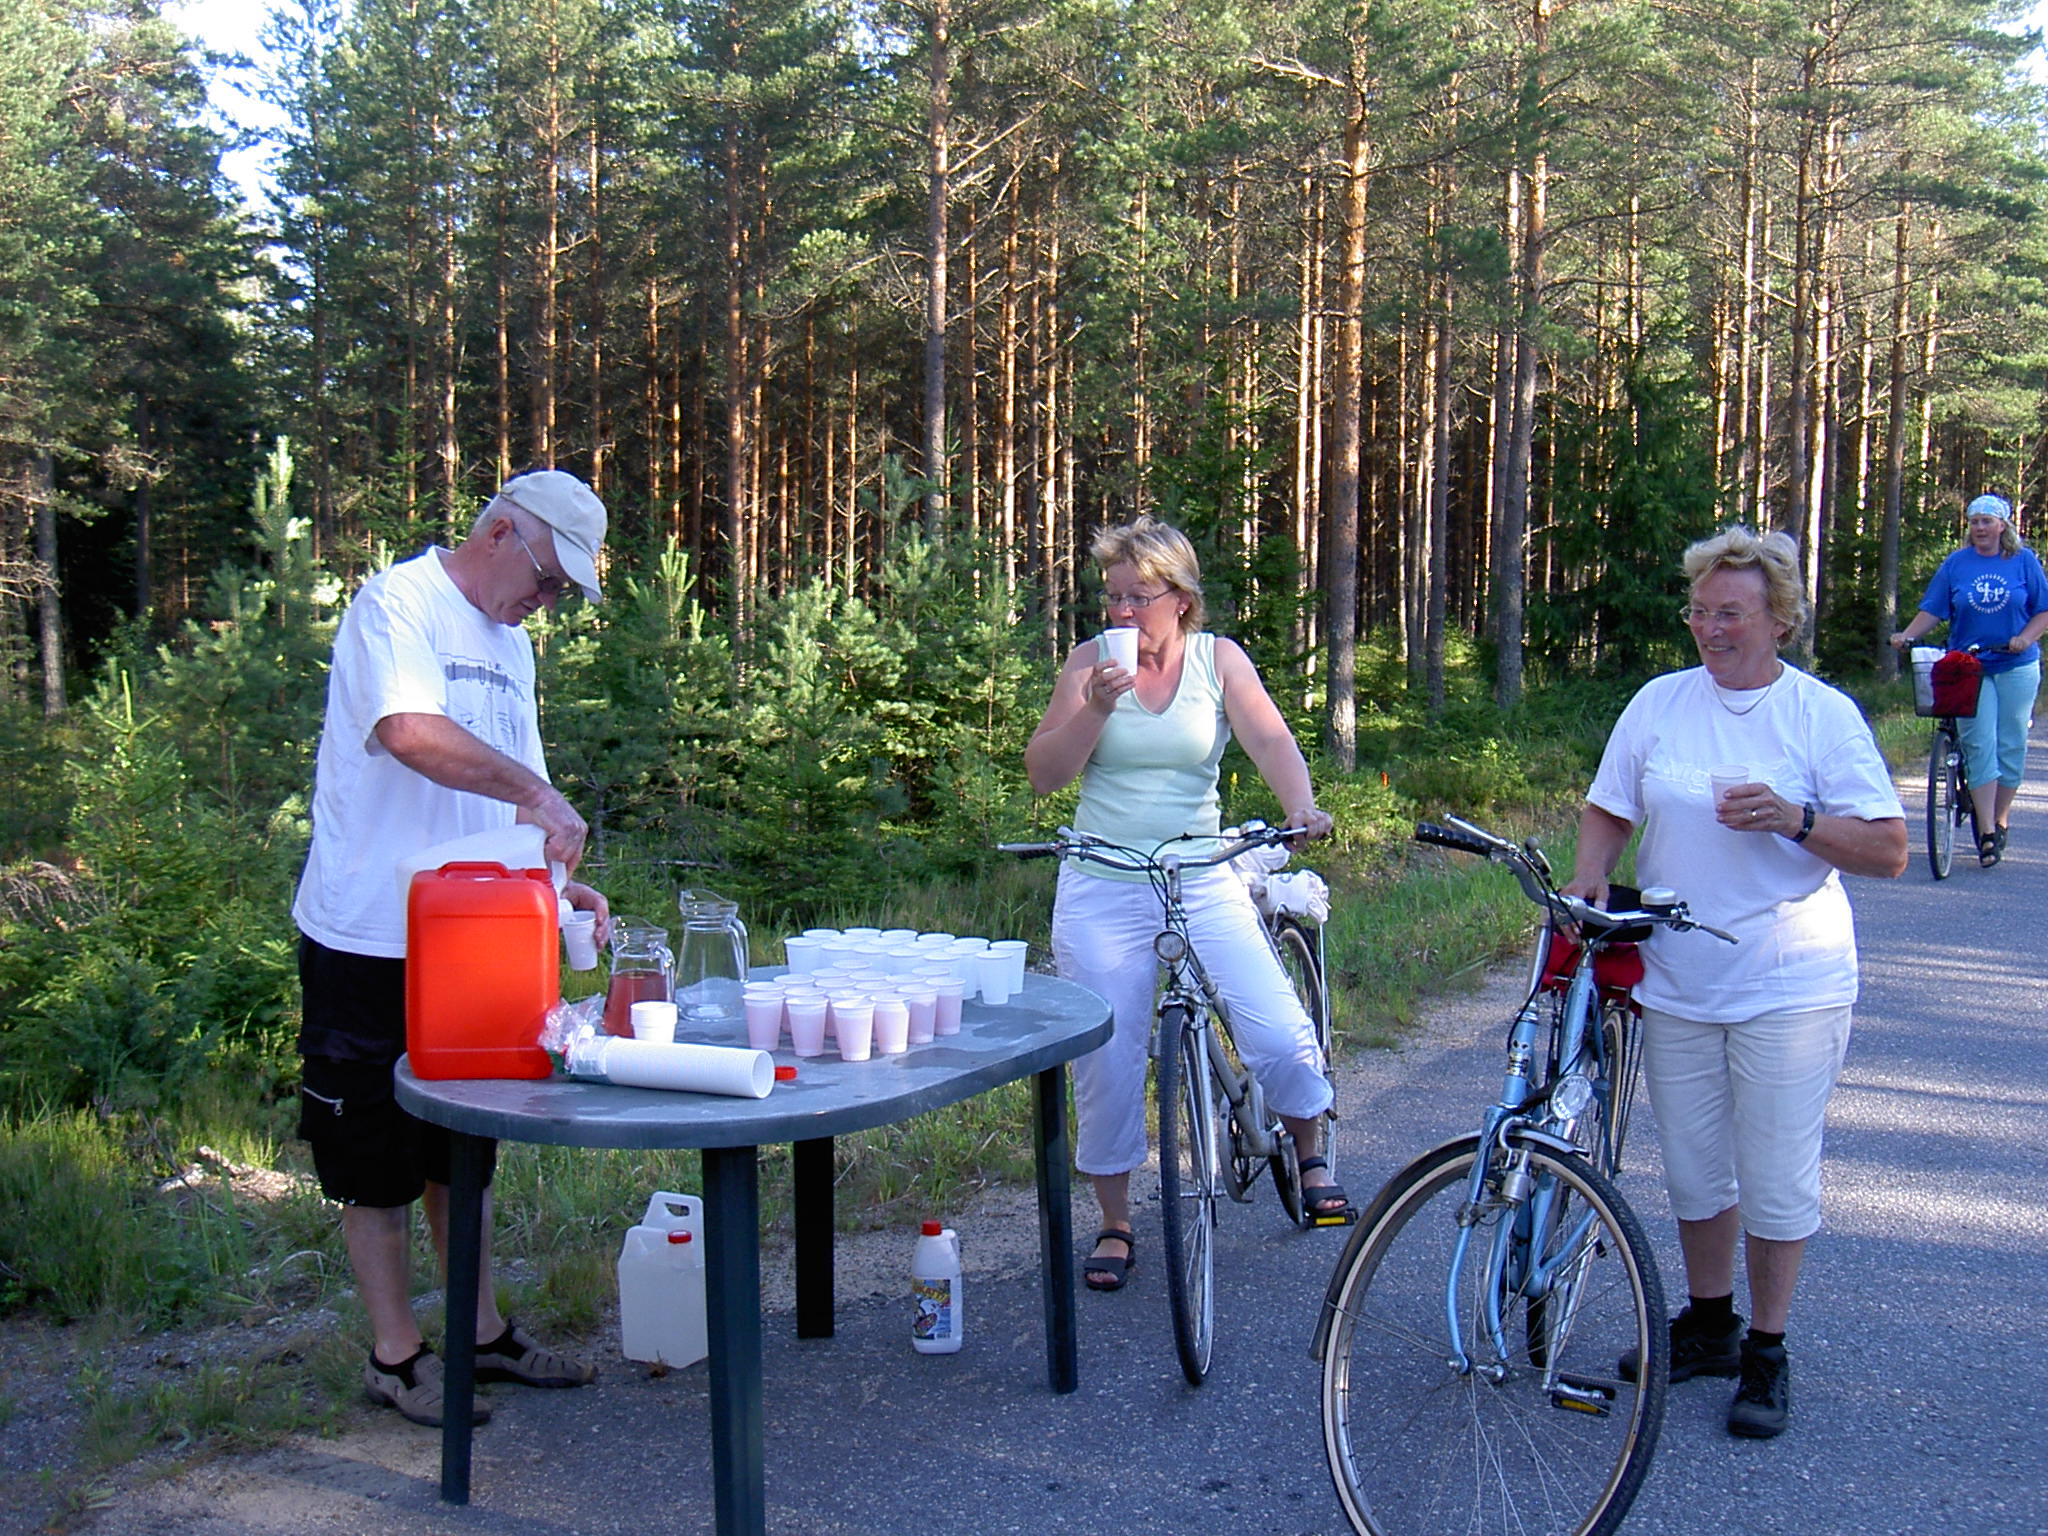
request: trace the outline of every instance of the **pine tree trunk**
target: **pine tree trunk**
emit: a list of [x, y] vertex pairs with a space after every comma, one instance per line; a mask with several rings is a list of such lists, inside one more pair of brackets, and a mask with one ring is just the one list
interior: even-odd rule
[[932, 0], [929, 120], [930, 158], [927, 217], [928, 260], [923, 368], [923, 471], [927, 483], [923, 509], [926, 532], [936, 535], [945, 517], [948, 484], [946, 402], [946, 347], [948, 296], [951, 100], [950, 0]]
[[46, 718], [61, 717], [67, 710], [63, 649], [60, 574], [58, 560], [58, 517], [53, 458], [48, 450], [38, 450], [34, 457], [32, 495], [35, 554], [42, 576], [37, 595], [38, 631], [43, 711]]

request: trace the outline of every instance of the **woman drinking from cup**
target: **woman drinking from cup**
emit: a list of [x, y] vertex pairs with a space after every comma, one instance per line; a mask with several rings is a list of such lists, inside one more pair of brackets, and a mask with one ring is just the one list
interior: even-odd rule
[[[1903, 810], [1869, 728], [1852, 699], [1780, 660], [1777, 647], [1801, 625], [1804, 603], [1795, 547], [1788, 535], [1732, 528], [1685, 551], [1691, 598], [1683, 613], [1702, 665], [1652, 679], [1629, 702], [1613, 730], [1582, 814], [1574, 875], [1563, 890], [1604, 904], [1608, 879], [1638, 828], [1637, 883], [1675, 888], [1699, 919], [1738, 938], [1732, 950], [1705, 933], [1661, 933], [1643, 947], [1642, 1018], [1645, 1081], [1655, 1110], [1691, 1300], [1671, 1322], [1671, 1381], [1698, 1375], [1740, 1376], [1726, 1424], [1732, 1434], [1768, 1438], [1784, 1429], [1789, 1399], [1784, 1330], [1807, 1241], [1818, 1228], [1823, 1115], [1845, 1052], [1858, 980], [1853, 920], [1840, 873], [1896, 877], [1907, 860]], [[1732, 1303], [1737, 1235], [1743, 1236], [1753, 1322], [1746, 1337]], [[1619, 1369], [1633, 1379], [1633, 1351]]]
[[2034, 552], [2023, 547], [2012, 525], [2010, 505], [2000, 496], [1985, 494], [1968, 503], [1968, 540], [1941, 563], [1907, 628], [1889, 636], [1892, 646], [1902, 650], [1946, 620], [1951, 648], [1981, 647], [1982, 687], [1976, 715], [1957, 718], [1979, 833], [1980, 866], [1997, 865], [2006, 845], [2010, 812], [2023, 776], [2029, 726], [2041, 676], [2039, 641], [2048, 628], [2048, 581]]
[[[1206, 613], [1196, 552], [1184, 534], [1147, 516], [1100, 533], [1091, 550], [1102, 572], [1109, 624], [1135, 631], [1135, 669], [1121, 664], [1112, 650], [1121, 637], [1083, 641], [1068, 657], [1024, 759], [1033, 790], [1046, 795], [1080, 778], [1081, 794], [1073, 825], [1130, 846], [1147, 847], [1187, 834], [1213, 837], [1219, 830], [1218, 764], [1233, 732], [1284, 809], [1282, 825], [1325, 836], [1333, 819], [1317, 807], [1304, 758], [1244, 650], [1203, 630]], [[1164, 920], [1160, 900], [1145, 877], [1067, 861], [1059, 872], [1051, 935], [1059, 973], [1100, 993], [1113, 1005], [1114, 1035], [1105, 1045], [1075, 1063], [1076, 1165], [1091, 1177], [1101, 1209], [1102, 1231], [1083, 1269], [1091, 1289], [1120, 1290], [1131, 1273], [1135, 1248], [1128, 1201], [1129, 1173], [1147, 1158], [1145, 1076], [1158, 964], [1151, 945]], [[1230, 1009], [1236, 1043], [1295, 1142], [1306, 1200], [1319, 1214], [1341, 1213], [1349, 1204], [1322, 1156], [1320, 1120], [1332, 1097], [1312, 1025], [1281, 969], [1243, 884], [1228, 867], [1185, 874], [1182, 890], [1197, 952]]]

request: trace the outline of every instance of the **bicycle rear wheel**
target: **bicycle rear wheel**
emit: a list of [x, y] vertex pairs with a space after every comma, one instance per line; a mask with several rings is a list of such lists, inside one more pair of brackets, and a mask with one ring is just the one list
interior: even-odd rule
[[1957, 808], [1955, 756], [1959, 756], [1959, 747], [1951, 730], [1945, 725], [1937, 725], [1931, 746], [1928, 765], [1926, 817], [1928, 862], [1933, 878], [1938, 881], [1948, 877], [1952, 869]]
[[[1312, 1024], [1326, 1073], [1330, 1070], [1333, 1046], [1329, 1008], [1324, 975], [1314, 935], [1293, 918], [1281, 918], [1274, 926], [1272, 936], [1281, 965]], [[1298, 1153], [1289, 1137], [1282, 1135], [1280, 1148], [1269, 1158], [1269, 1168], [1286, 1215], [1299, 1226], [1307, 1221], [1298, 1164]], [[1323, 1154], [1335, 1173], [1334, 1138], [1330, 1133], [1331, 1112], [1324, 1115]]]
[[1158, 1110], [1163, 1247], [1168, 1271], [1168, 1292], [1177, 1349], [1185, 1378], [1194, 1386], [1203, 1383], [1211, 1361], [1214, 1331], [1213, 1256], [1221, 1178], [1218, 1163], [1217, 1097], [1202, 1029], [1196, 1028], [1186, 1007], [1175, 1004], [1162, 1009], [1156, 1083]]
[[[1660, 1431], [1668, 1382], [1668, 1334], [1658, 1273], [1639, 1223], [1617, 1190], [1580, 1157], [1533, 1150], [1527, 1170], [1554, 1201], [1543, 1232], [1524, 1231], [1521, 1255], [1490, 1280], [1492, 1240], [1501, 1221], [1531, 1223], [1532, 1204], [1502, 1205], [1492, 1181], [1476, 1220], [1454, 1300], [1471, 1369], [1456, 1370], [1447, 1319], [1447, 1277], [1479, 1141], [1471, 1136], [1427, 1152], [1390, 1180], [1361, 1220], [1330, 1284], [1321, 1393], [1325, 1448], [1336, 1491], [1354, 1530], [1371, 1536], [1507, 1535], [1604, 1536], [1620, 1525], [1645, 1476]], [[1495, 1350], [1485, 1321], [1486, 1289], [1496, 1283], [1507, 1352]], [[1620, 1378], [1618, 1358], [1633, 1348], [1647, 1364], [1639, 1384]]]

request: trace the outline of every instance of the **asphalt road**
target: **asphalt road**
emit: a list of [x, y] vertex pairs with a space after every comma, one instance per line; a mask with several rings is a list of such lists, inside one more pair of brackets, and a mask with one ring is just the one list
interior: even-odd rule
[[[1674, 1387], [1658, 1459], [1626, 1528], [1630, 1533], [2017, 1536], [2048, 1534], [2048, 1326], [2048, 961], [2040, 919], [2048, 904], [2048, 767], [2039, 739], [2006, 862], [1987, 872], [1963, 855], [1951, 880], [1936, 885], [1921, 854], [1920, 787], [1906, 785], [1914, 862], [1899, 882], [1853, 881], [1865, 979], [1848, 1065], [1830, 1111], [1824, 1233], [1813, 1243], [1792, 1321], [1793, 1427], [1778, 1441], [1736, 1441], [1721, 1428], [1731, 1385], [1707, 1379]], [[1347, 1530], [1324, 1469], [1309, 1334], [1343, 1235], [1292, 1231], [1269, 1199], [1227, 1212], [1219, 1255], [1219, 1345], [1208, 1384], [1185, 1387], [1173, 1356], [1154, 1211], [1141, 1213], [1139, 1271], [1125, 1293], [1081, 1296], [1081, 1390], [1062, 1398], [1046, 1390], [1038, 1287], [1033, 1272], [977, 1273], [969, 1251], [969, 1346], [955, 1357], [920, 1357], [909, 1349], [907, 1304], [846, 1304], [835, 1339], [798, 1342], [786, 1318], [771, 1319], [765, 1354], [769, 1529], [787, 1536], [954, 1532], [1335, 1533]], [[514, 1536], [711, 1529], [703, 1366], [657, 1379], [615, 1370], [595, 1391], [498, 1396], [499, 1418], [477, 1438], [473, 1505], [454, 1511], [435, 1502], [435, 1437], [391, 1420], [384, 1455], [312, 1442], [265, 1454], [259, 1469], [222, 1464], [89, 1524], [138, 1536], [247, 1536], [274, 1531], [478, 1532]], [[1478, 994], [1444, 1005], [1416, 1045], [1355, 1060], [1341, 1076], [1340, 1172], [1359, 1200], [1417, 1150], [1470, 1128], [1497, 1080], [1502, 1020], [1521, 978], [1504, 972]], [[1642, 1100], [1623, 1187], [1653, 1233], [1671, 1297], [1684, 1288]]]

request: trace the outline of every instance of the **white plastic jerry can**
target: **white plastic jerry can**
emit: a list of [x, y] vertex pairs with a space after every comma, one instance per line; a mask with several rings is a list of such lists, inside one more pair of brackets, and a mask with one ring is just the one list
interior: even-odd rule
[[657, 1192], [651, 1196], [642, 1223], [628, 1230], [618, 1263], [621, 1351], [627, 1359], [681, 1368], [707, 1355], [702, 1209], [700, 1199], [678, 1193]]

